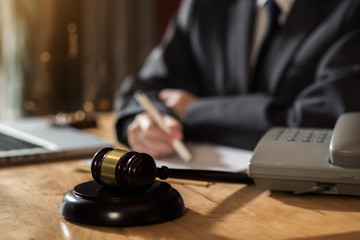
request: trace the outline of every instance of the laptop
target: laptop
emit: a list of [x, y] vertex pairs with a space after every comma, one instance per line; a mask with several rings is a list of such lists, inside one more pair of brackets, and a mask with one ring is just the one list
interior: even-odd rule
[[26, 118], [6, 123], [0, 123], [0, 165], [5, 165], [17, 163], [31, 162], [79, 157], [91, 157], [101, 148], [112, 146], [110, 142], [107, 141], [94, 136], [77, 129], [69, 127], [60, 127], [50, 124], [46, 119], [36, 118]]

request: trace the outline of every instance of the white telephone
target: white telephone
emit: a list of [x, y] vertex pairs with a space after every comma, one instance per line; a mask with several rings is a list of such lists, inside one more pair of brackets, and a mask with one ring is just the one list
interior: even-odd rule
[[311, 192], [329, 194], [360, 195], [360, 113], [353, 113], [341, 114], [336, 124], [334, 130], [328, 129], [292, 128], [273, 128], [268, 131], [259, 142], [250, 161], [248, 172], [249, 176], [253, 178], [257, 187], [263, 189], [287, 191], [291, 191], [297, 194], [307, 193]]

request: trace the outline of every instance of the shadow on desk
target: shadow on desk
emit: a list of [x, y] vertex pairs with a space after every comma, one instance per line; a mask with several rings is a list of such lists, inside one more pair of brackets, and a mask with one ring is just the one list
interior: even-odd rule
[[270, 193], [270, 197], [279, 201], [284, 204], [301, 208], [313, 210], [324, 210], [344, 212], [360, 212], [360, 207], [359, 203], [360, 197], [355, 196], [333, 195], [317, 194], [313, 194], [295, 195], [294, 193], [286, 192], [281, 192], [275, 191]]

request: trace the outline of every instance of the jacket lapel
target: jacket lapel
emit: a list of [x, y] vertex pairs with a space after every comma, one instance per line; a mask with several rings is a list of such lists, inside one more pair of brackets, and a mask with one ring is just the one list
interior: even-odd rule
[[[268, 79], [267, 91], [274, 94], [278, 84], [285, 70], [299, 46], [318, 23], [322, 16], [320, 13], [317, 3], [322, 1], [301, 0], [295, 2], [293, 8], [289, 14], [288, 19], [281, 32], [274, 40], [274, 41], [265, 60], [264, 76], [264, 79]], [[304, 13], [306, 13], [307, 17], [304, 17]]]
[[229, 18], [229, 25], [227, 41], [226, 45], [227, 49], [228, 73], [229, 73], [228, 80], [228, 84], [227, 88], [235, 90], [236, 88], [240, 93], [244, 93], [248, 91], [249, 77], [249, 58], [250, 54], [253, 23], [255, 3], [257, 1], [249, 0], [234, 1], [235, 6], [230, 13]]

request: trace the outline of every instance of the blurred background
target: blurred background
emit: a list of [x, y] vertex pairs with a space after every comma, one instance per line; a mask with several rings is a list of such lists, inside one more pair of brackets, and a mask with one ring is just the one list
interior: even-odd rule
[[87, 112], [112, 111], [113, 98], [122, 81], [127, 74], [137, 71], [152, 47], [160, 41], [168, 22], [178, 7], [180, 0], [26, 0], [0, 0], [0, 120], [12, 119], [21, 116], [28, 116], [54, 114], [61, 112], [72, 112], [81, 110]]

